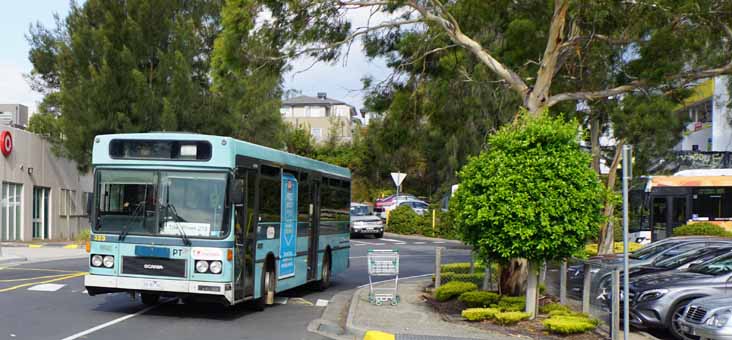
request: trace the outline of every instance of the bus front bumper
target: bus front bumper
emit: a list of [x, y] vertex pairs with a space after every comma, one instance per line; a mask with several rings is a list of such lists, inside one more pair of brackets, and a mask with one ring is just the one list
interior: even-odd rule
[[231, 283], [210, 282], [148, 278], [110, 276], [89, 274], [85, 276], [85, 286], [89, 295], [126, 291], [149, 292], [159, 293], [163, 295], [201, 295], [223, 297], [230, 304], [234, 304], [234, 294]]

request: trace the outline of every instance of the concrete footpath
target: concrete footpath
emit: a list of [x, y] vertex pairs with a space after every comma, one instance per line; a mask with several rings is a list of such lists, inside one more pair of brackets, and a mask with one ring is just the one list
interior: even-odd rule
[[[411, 280], [401, 281], [399, 287], [400, 303], [394, 306], [389, 304], [377, 305], [369, 303], [368, 298], [369, 290], [368, 286], [337, 294], [332, 300], [324, 312], [322, 318], [313, 321], [307, 330], [328, 338], [341, 340], [364, 339], [443, 339], [447, 340], [470, 339], [507, 340], [517, 338], [443, 320], [440, 314], [434, 312], [430, 306], [422, 299], [423, 289], [429, 282], [431, 278], [420, 278]], [[393, 285], [394, 281], [388, 281], [380, 285]]]
[[77, 244], [69, 243], [53, 243], [53, 245], [48, 245], [44, 244], [39, 246], [34, 244], [10, 244], [4, 243], [0, 245], [0, 264], [8, 264], [28, 262], [35, 262], [57, 260], [76, 258], [82, 258], [87, 256], [84, 247]]

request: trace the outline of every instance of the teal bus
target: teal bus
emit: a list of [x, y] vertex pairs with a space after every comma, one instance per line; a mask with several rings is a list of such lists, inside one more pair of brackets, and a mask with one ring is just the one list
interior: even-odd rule
[[94, 193], [90, 201], [91, 236], [87, 248], [89, 255], [89, 273], [85, 278], [85, 286], [89, 295], [123, 292], [140, 297], [144, 304], [157, 304], [161, 296], [179, 298], [185, 301], [205, 301], [231, 305], [252, 300], [260, 308], [273, 303], [275, 293], [310, 283], [324, 289], [330, 285], [332, 276], [349, 268], [350, 236], [350, 173], [348, 169], [227, 137], [179, 133], [106, 134], [95, 137], [93, 149]]

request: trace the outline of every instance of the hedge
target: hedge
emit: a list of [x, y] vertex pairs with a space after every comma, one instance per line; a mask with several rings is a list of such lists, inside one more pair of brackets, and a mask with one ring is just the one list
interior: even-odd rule
[[422, 216], [415, 213], [413, 209], [407, 206], [400, 206], [393, 210], [389, 214], [389, 222], [387, 226], [387, 231], [399, 234], [412, 235], [416, 234], [431, 237], [438, 237], [450, 239], [458, 239], [457, 229], [453, 227], [449, 214], [443, 212], [438, 209], [436, 213], [437, 221], [435, 228], [432, 227], [432, 217], [431, 212]]
[[491, 306], [491, 307], [498, 308], [505, 312], [517, 312], [525, 310], [525, 297], [520, 296], [516, 297], [506, 296], [502, 296], [500, 300], [497, 304]]
[[554, 311], [564, 311], [571, 312], [571, 310], [568, 306], [557, 303], [549, 303], [539, 308], [539, 312], [542, 314], [548, 314]]
[[[466, 262], [460, 262], [458, 263], [453, 263], [445, 264], [441, 265], [440, 269], [441, 273], [445, 273], [466, 274], [470, 274], [470, 263]], [[484, 273], [485, 271], [485, 266], [481, 264], [474, 264], [474, 273], [479, 273], [477, 272]]]
[[[585, 247], [585, 251], [588, 256], [596, 256], [598, 252], [598, 245], [595, 243], [591, 244], [587, 244]], [[638, 250], [644, 246], [639, 243], [633, 242], [629, 242], [629, 252], [632, 252]], [[622, 253], [624, 249], [623, 242], [614, 242], [614, 253]]]
[[461, 312], [462, 317], [463, 317], [470, 321], [481, 321], [490, 319], [494, 318], [496, 314], [500, 313], [500, 310], [493, 308], [468, 308]]
[[464, 293], [470, 291], [474, 291], [478, 290], [478, 286], [474, 283], [468, 282], [453, 281], [440, 286], [440, 287], [435, 290], [435, 296], [436, 300], [441, 301], [446, 301], [459, 296]]
[[527, 319], [531, 316], [529, 313], [514, 311], [509, 312], [505, 312], [497, 313], [494, 316], [496, 323], [500, 325], [511, 325]]
[[732, 237], [732, 232], [728, 231], [724, 228], [718, 225], [712, 223], [704, 222], [700, 222], [694, 223], [687, 224], [683, 226], [678, 227], [673, 230], [673, 236], [694, 236], [698, 235], [703, 236], [711, 236]]
[[467, 274], [463, 274], [451, 273], [441, 273], [441, 284], [458, 281], [463, 282], [469, 282], [481, 287], [484, 279], [484, 273]]
[[571, 316], [562, 315], [558, 316], [553, 316], [543, 321], [542, 323], [547, 330], [553, 333], [562, 334], [573, 334], [582, 333], [594, 330], [598, 326], [598, 321], [584, 316]]
[[464, 303], [466, 306], [474, 308], [481, 307], [488, 307], [495, 304], [499, 302], [501, 298], [499, 294], [493, 292], [481, 291], [472, 291], [463, 293], [459, 296], [458, 300]]

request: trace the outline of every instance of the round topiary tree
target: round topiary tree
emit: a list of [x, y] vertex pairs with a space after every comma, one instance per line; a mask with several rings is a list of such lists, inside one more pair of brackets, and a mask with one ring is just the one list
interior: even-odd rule
[[[478, 156], [473, 158], [464, 166], [459, 175], [460, 185], [451, 204], [457, 226], [464, 241], [472, 246], [480, 256], [507, 263], [513, 259], [526, 259], [529, 264], [529, 286], [527, 290], [527, 301], [536, 301], [537, 264], [547, 260], [563, 259], [583, 248], [587, 239], [597, 235], [598, 226], [602, 219], [604, 189], [597, 175], [591, 168], [591, 155], [581, 150], [578, 141], [578, 124], [544, 114], [534, 117], [522, 113], [513, 124], [504, 127], [488, 138], [488, 148]], [[535, 305], [527, 303], [527, 312], [534, 313]], [[502, 282], [510, 281], [502, 274]], [[517, 292], [515, 286], [507, 291]], [[509, 268], [516, 268], [515, 261]]]

